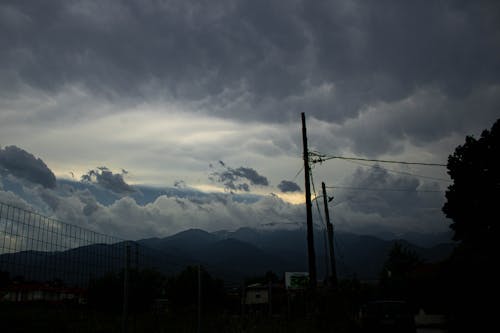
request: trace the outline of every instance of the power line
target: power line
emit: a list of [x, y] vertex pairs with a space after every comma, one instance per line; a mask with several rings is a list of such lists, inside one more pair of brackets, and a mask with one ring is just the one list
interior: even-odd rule
[[433, 180], [451, 183], [453, 182], [449, 179], [427, 176], [417, 174], [403, 171], [399, 171], [380, 166], [381, 165], [375, 164], [377, 165], [369, 165], [356, 161], [348, 160], [344, 160], [347, 161], [347, 162], [366, 167], [377, 168], [379, 168], [393, 173], [406, 175]]
[[304, 167], [301, 167], [294, 177], [293, 176], [293, 181], [297, 180], [296, 179], [304, 169]]
[[390, 160], [370, 159], [353, 157], [337, 156], [332, 155], [330, 156], [322, 154], [315, 152], [310, 152], [311, 157], [315, 157], [310, 161], [314, 164], [317, 163], [321, 163], [333, 159], [351, 160], [356, 161], [363, 161], [385, 163], [411, 165], [432, 166], [444, 167], [448, 166], [445, 164], [437, 163], [415, 162], [402, 161]]
[[419, 190], [415, 189], [393, 188], [374, 188], [358, 187], [344, 186], [340, 185], [338, 186], [326, 186], [326, 188], [336, 189], [347, 190], [371, 191], [387, 191], [404, 192], [408, 192], [427, 193], [443, 193], [446, 191], [440, 190]]

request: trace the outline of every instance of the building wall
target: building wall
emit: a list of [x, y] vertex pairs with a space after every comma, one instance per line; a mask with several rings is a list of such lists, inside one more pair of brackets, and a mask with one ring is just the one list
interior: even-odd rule
[[251, 289], [246, 291], [245, 304], [249, 305], [254, 304], [267, 304], [269, 300], [268, 294], [268, 290], [266, 289], [259, 289], [253, 290]]

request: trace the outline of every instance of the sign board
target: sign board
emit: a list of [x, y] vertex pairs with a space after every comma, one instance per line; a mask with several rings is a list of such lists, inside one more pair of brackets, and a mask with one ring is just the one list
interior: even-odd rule
[[285, 272], [285, 284], [287, 289], [307, 289], [309, 286], [309, 273], [307, 272]]

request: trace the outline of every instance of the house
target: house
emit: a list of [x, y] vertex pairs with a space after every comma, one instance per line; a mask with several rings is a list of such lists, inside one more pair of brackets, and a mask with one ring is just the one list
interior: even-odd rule
[[253, 284], [246, 287], [244, 300], [244, 304], [247, 305], [268, 304], [269, 300], [269, 286], [258, 283], [257, 284]]
[[82, 304], [86, 301], [83, 289], [73, 288], [57, 287], [44, 284], [32, 283], [24, 283], [22, 284], [14, 284], [5, 289], [0, 290], [0, 302], [14, 302], [18, 303], [35, 302], [48, 302], [55, 303], [68, 302]]

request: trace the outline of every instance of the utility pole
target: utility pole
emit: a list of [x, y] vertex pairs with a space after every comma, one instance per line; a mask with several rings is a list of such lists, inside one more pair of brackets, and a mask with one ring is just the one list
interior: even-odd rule
[[307, 224], [307, 233], [308, 251], [309, 269], [309, 273], [310, 285], [311, 289], [315, 289], [317, 284], [316, 269], [315, 253], [314, 242], [314, 233], [312, 219], [312, 205], [311, 201], [310, 178], [309, 154], [308, 152], [307, 135], [306, 126], [305, 115], [302, 111], [301, 115], [302, 119], [303, 154], [304, 163], [305, 185], [306, 212]]
[[333, 226], [330, 221], [328, 205], [328, 198], [326, 192], [326, 187], [324, 182], [322, 182], [322, 186], [324, 206], [328, 235], [329, 251], [331, 270], [332, 274], [331, 281], [332, 287], [337, 288], [337, 279], [336, 264], [334, 251], [333, 234]]
[[329, 258], [328, 249], [328, 232], [326, 228], [325, 227], [323, 235], [324, 237], [324, 247], [325, 273], [325, 282], [328, 286], [330, 283], [330, 266], [328, 262]]

